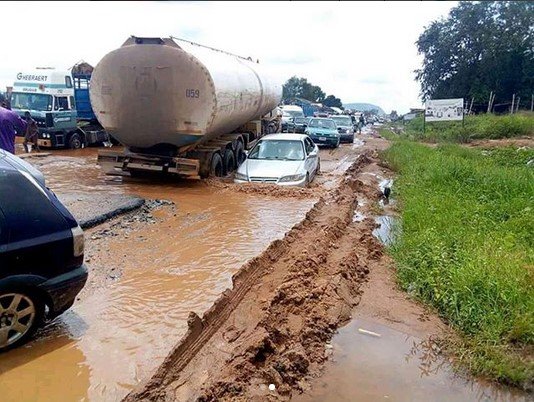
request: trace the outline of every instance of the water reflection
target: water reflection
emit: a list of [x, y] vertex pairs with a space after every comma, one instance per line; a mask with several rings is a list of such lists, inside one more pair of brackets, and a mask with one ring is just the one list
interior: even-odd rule
[[[358, 318], [342, 329], [334, 337], [332, 341], [333, 349], [332, 362], [327, 368], [324, 374], [314, 382], [311, 391], [294, 397], [293, 401], [304, 402], [316, 401], [327, 402], [393, 400], [401, 401], [527, 401], [527, 395], [476, 381], [469, 381], [455, 375], [447, 361], [439, 354], [439, 347], [432, 339], [422, 340], [369, 320]], [[359, 332], [359, 328], [376, 333], [379, 337]]]

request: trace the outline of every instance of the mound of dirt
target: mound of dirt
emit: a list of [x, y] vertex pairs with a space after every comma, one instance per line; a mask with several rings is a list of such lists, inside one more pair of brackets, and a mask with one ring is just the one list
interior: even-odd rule
[[205, 180], [206, 184], [211, 187], [221, 191], [234, 191], [249, 194], [277, 197], [307, 198], [319, 196], [317, 189], [293, 187], [285, 187], [274, 184], [262, 183], [245, 183], [239, 184], [215, 178], [210, 178]]

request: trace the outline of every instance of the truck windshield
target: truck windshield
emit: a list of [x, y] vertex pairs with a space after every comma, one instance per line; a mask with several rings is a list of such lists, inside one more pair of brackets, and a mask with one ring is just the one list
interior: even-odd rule
[[303, 146], [301, 141], [285, 140], [261, 140], [249, 154], [249, 159], [285, 160], [304, 160], [304, 153]]
[[52, 96], [44, 94], [18, 93], [12, 93], [11, 104], [12, 109], [24, 109], [42, 111], [52, 111]]
[[350, 117], [332, 117], [332, 118], [336, 123], [339, 126], [350, 126], [352, 125], [352, 121]]
[[301, 111], [288, 110], [284, 110], [284, 113], [286, 113], [293, 117], [305, 117], [303, 112]]

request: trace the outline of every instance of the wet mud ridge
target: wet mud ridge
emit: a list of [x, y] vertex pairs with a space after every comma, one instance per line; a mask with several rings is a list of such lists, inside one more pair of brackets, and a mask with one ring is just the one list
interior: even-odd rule
[[362, 284], [366, 281], [370, 265], [382, 256], [382, 246], [371, 234], [376, 225], [373, 219], [353, 220], [354, 212], [360, 200], [365, 200], [367, 205], [371, 204], [381, 195], [376, 187], [364, 183], [362, 169], [378, 162], [376, 153], [364, 152], [349, 168], [339, 186], [325, 194], [313, 207], [302, 221], [291, 229], [283, 239], [274, 241], [263, 253], [249, 261], [233, 276], [233, 289], [225, 291], [202, 318], [193, 313], [189, 317], [187, 333], [149, 380], [125, 398], [126, 401], [288, 400], [292, 394], [302, 391], [308, 381], [319, 373], [330, 352], [328, 343], [337, 328], [349, 320], [352, 308], [359, 302]]

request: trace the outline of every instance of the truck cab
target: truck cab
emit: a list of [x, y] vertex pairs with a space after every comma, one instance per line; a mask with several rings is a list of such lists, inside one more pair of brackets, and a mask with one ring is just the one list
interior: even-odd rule
[[18, 73], [11, 94], [11, 109], [24, 118], [25, 111], [29, 111], [32, 117], [37, 123], [39, 130], [38, 144], [43, 147], [78, 149], [96, 143], [105, 143], [109, 141], [109, 136], [98, 123], [90, 104], [89, 95], [89, 86], [91, 71], [78, 68], [72, 75], [70, 71], [57, 70], [54, 68], [47, 67]]
[[39, 68], [32, 71], [19, 72], [16, 77], [11, 95], [11, 108], [23, 118], [25, 111], [29, 111], [32, 117], [37, 123], [39, 130], [39, 146], [52, 147], [64, 147], [79, 148], [83, 144], [81, 136], [77, 131], [77, 114], [72, 77], [69, 72], [56, 70], [52, 68]]

